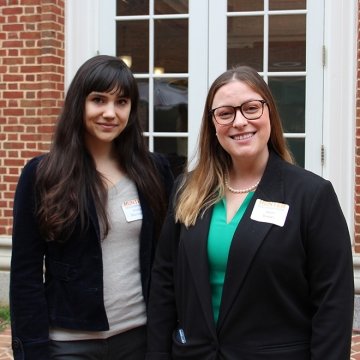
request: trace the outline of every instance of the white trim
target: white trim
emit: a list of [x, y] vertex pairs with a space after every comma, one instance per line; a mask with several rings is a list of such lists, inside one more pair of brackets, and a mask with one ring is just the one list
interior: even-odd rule
[[306, 33], [306, 94], [305, 117], [305, 132], [306, 136], [305, 155], [305, 168], [322, 176], [321, 150], [323, 130], [323, 124], [324, 120], [323, 115], [323, 65], [322, 61], [324, 30], [324, 0], [313, 0], [307, 2]]
[[[228, 12], [227, 15], [228, 17], [247, 16], [255, 16], [276, 15], [293, 15], [306, 14], [306, 10], [275, 10], [277, 11], [271, 10], [265, 10], [263, 11], [252, 11], [246, 12], [248, 11], [234, 12]], [[267, 1], [264, 1], [265, 6], [264, 7], [268, 9], [268, 5]]]
[[65, 88], [67, 88], [80, 65], [89, 58], [96, 55], [98, 52], [99, 36], [99, 9], [104, 5], [99, 6], [99, 0], [66, 0], [65, 5]]
[[149, 28], [149, 66], [148, 70], [149, 76], [149, 97], [148, 110], [149, 108], [148, 117], [148, 127], [149, 125], [148, 132], [148, 143], [150, 151], [154, 151], [154, 122], [155, 116], [154, 111], [155, 113], [154, 104], [154, 73], [153, 75], [154, 67], [154, 61], [155, 51], [154, 47], [155, 43], [155, 38], [154, 40], [155, 35], [154, 12], [154, 0], [149, 0], [149, 24], [148, 22]]
[[209, 85], [223, 72], [227, 69], [227, 0], [217, 0], [215, 1], [210, 1], [208, 18], [209, 20], [209, 42], [208, 40], [209, 51], [207, 60], [209, 64], [209, 73], [208, 77]]
[[11, 253], [12, 241], [11, 237], [9, 236], [0, 236], [0, 271], [6, 271], [10, 270]]
[[96, 14], [99, 24], [99, 31], [98, 38], [99, 36], [98, 50], [97, 48], [99, 54], [110, 55], [116, 56], [116, 23], [115, 19], [116, 11], [116, 0], [107, 0], [105, 1], [101, 1], [101, 4], [99, 6], [99, 10]]
[[154, 132], [143, 132], [144, 135], [148, 137], [150, 136], [157, 137], [167, 137], [186, 138], [188, 137], [188, 133], [186, 132], [158, 132], [152, 131]]
[[208, 88], [208, 67], [209, 55], [208, 50], [209, 42], [208, 5], [208, 0], [189, 0], [189, 58], [188, 62], [189, 66], [188, 101], [188, 159], [190, 168], [196, 158], [195, 150], [197, 146], [198, 136], [200, 129], [202, 115]]
[[357, 54], [356, 50], [357, 20], [357, 0], [352, 0], [346, 1], [325, 1], [325, 43], [327, 55], [324, 77], [324, 138], [325, 154], [324, 177], [329, 179], [333, 183], [349, 227], [351, 236], [354, 236], [354, 191], [355, 169], [355, 139], [356, 81], [357, 77], [356, 66]]
[[129, 20], [133, 21], [134, 20], [148, 20], [152, 19], [154, 20], [158, 20], [165, 19], [163, 20], [174, 19], [188, 19], [190, 15], [186, 14], [154, 14], [153, 9], [153, 8], [150, 4], [150, 14], [148, 15], [137, 15], [119, 16], [115, 16], [114, 20], [120, 20], [124, 21]]
[[263, 72], [262, 74], [264, 79], [267, 84], [268, 82], [268, 76], [269, 76], [268, 72], [269, 50], [269, 0], [264, 0], [264, 5], [263, 26], [263, 32], [264, 30], [263, 39]]
[[360, 292], [360, 254], [354, 254], [353, 257], [354, 273], [354, 277], [355, 293], [359, 294]]

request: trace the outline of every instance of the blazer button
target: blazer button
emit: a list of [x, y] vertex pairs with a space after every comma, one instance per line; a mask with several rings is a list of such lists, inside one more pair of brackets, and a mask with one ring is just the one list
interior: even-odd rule
[[12, 348], [15, 350], [17, 350], [21, 348], [21, 344], [20, 340], [16, 339], [15, 338], [12, 342]]

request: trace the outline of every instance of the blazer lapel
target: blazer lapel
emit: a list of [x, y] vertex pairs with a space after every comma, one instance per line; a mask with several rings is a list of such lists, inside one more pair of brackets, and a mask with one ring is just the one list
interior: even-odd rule
[[236, 299], [258, 249], [272, 226], [277, 226], [269, 223], [255, 221], [250, 218], [255, 203], [257, 199], [268, 201], [283, 202], [284, 197], [282, 177], [281, 164], [282, 160], [277, 157], [277, 155], [271, 153], [263, 177], [259, 186], [255, 193], [234, 234], [229, 254], [227, 267], [222, 296], [218, 325], [218, 329], [220, 330]]
[[211, 210], [206, 211], [203, 217], [198, 219], [195, 225], [190, 227], [186, 230], [186, 236], [181, 236], [187, 259], [199, 300], [201, 304], [204, 317], [213, 336], [216, 336], [214, 320], [211, 299], [211, 294], [208, 263], [207, 248], [207, 242], [210, 222], [212, 213], [212, 208]]
[[101, 237], [99, 223], [96, 210], [96, 207], [92, 196], [88, 195], [89, 203], [89, 216], [94, 226], [97, 237], [100, 242]]

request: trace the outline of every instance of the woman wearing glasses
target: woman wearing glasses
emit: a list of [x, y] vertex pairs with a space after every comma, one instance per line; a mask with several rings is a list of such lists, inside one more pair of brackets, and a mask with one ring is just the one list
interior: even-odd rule
[[354, 290], [351, 246], [348, 229], [336, 195], [330, 182], [293, 164], [292, 158], [284, 139], [279, 114], [269, 88], [260, 75], [252, 68], [241, 66], [221, 74], [211, 86], [207, 97], [202, 121], [197, 162], [193, 170], [177, 180], [172, 202], [160, 238], [153, 269], [148, 318], [148, 360], [182, 359], [267, 360], [329, 360], [350, 359]]

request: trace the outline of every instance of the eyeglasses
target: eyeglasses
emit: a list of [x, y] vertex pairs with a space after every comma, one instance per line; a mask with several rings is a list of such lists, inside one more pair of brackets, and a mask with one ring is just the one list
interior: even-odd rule
[[264, 100], [250, 100], [238, 106], [223, 106], [210, 110], [209, 114], [211, 114], [215, 120], [219, 125], [229, 125], [235, 120], [236, 114], [237, 109], [239, 109], [241, 113], [246, 119], [250, 120], [254, 120], [258, 119], [262, 116], [264, 108], [264, 104], [268, 103]]

